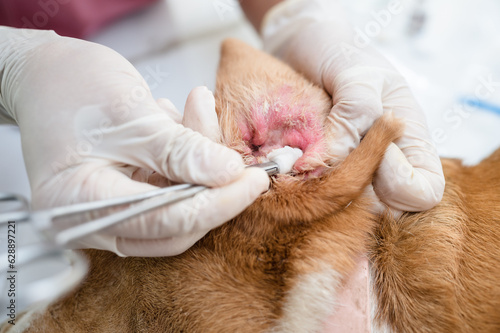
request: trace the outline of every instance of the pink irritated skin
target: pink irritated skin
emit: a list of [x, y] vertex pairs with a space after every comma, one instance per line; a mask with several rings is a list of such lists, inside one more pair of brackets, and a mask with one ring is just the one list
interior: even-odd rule
[[239, 122], [238, 126], [242, 134], [242, 138], [250, 149], [257, 162], [260, 157], [264, 157], [272, 150], [286, 146], [294, 148], [300, 148], [304, 154], [294, 165], [293, 171], [297, 173], [314, 170], [319, 164], [315, 166], [313, 161], [318, 161], [318, 157], [325, 153], [325, 146], [322, 125], [323, 121], [317, 111], [313, 109], [308, 102], [308, 96], [304, 96], [304, 99], [294, 102], [292, 86], [284, 85], [264, 98], [257, 101], [251, 108], [250, 119]]

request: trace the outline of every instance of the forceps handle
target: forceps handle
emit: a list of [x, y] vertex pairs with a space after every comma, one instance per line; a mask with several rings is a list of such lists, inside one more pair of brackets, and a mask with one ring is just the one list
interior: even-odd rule
[[[105, 203], [101, 205], [93, 205], [100, 207], [97, 209], [129, 203], [135, 202], [140, 200], [149, 199], [141, 202], [136, 205], [119, 212], [66, 229], [56, 234], [54, 240], [56, 244], [62, 246], [81, 238], [110, 227], [122, 221], [160, 207], [169, 204], [175, 203], [193, 196], [198, 193], [208, 188], [200, 185], [183, 184], [145, 193], [137, 200], [137, 196], [113, 199], [113, 204]], [[164, 195], [175, 191], [175, 197]], [[88, 205], [86, 209], [78, 207], [78, 211], [88, 211]], [[72, 208], [70, 207], [60, 207], [63, 208]], [[81, 204], [83, 207], [85, 204]]]
[[41, 230], [50, 230], [53, 226], [52, 222], [56, 218], [107, 208], [133, 203], [169, 193], [183, 190], [195, 186], [190, 184], [182, 184], [158, 189], [142, 193], [121, 197], [113, 198], [97, 201], [74, 204], [73, 205], [57, 207], [45, 210], [33, 212], [31, 217], [37, 228]]
[[68, 206], [57, 207], [50, 209], [52, 217], [59, 217], [91, 211], [137, 202], [168, 193], [179, 191], [193, 187], [196, 185], [186, 184], [180, 184], [146, 192], [122, 197], [113, 198], [97, 201], [76, 204]]

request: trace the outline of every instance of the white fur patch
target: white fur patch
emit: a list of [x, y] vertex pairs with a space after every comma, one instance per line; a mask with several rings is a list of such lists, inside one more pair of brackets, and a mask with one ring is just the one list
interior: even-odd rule
[[299, 280], [286, 296], [283, 311], [283, 315], [276, 325], [269, 331], [273, 333], [316, 332], [321, 330], [325, 321], [334, 309], [336, 292], [341, 282], [341, 278], [340, 274], [331, 268], [325, 263], [321, 271], [307, 274], [298, 278]]

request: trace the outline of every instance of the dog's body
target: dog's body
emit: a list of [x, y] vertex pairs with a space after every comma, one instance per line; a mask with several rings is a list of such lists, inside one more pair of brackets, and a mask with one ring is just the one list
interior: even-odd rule
[[[312, 332], [321, 330], [327, 317], [335, 311], [336, 297], [343, 282], [351, 272], [359, 255], [369, 254], [375, 311], [373, 326], [396, 332], [500, 332], [500, 160], [500, 150], [477, 166], [464, 168], [458, 160], [442, 160], [447, 183], [442, 203], [427, 212], [403, 214], [399, 219], [388, 215], [378, 216], [368, 210], [372, 201], [362, 193], [370, 183], [387, 146], [401, 134], [400, 124], [386, 115], [375, 124], [361, 143], [342, 164], [328, 168], [324, 132], [310, 137], [306, 131], [318, 131], [318, 121], [322, 122], [321, 132], [327, 125], [325, 119], [331, 106], [331, 98], [321, 89], [312, 85], [286, 65], [237, 41], [227, 41], [223, 47], [216, 97], [224, 144], [237, 150], [250, 162], [259, 161], [267, 149], [276, 144], [287, 144], [287, 134], [280, 141], [267, 145], [258, 113], [266, 110], [264, 116], [276, 112], [266, 131], [299, 128], [298, 145], [304, 144], [305, 156], [298, 164], [299, 171], [310, 171], [307, 177], [280, 176], [273, 180], [272, 188], [238, 217], [208, 234], [193, 247], [179, 256], [163, 258], [121, 258], [106, 251], [86, 250], [92, 267], [84, 283], [71, 294], [24, 320], [29, 323], [21, 332]], [[1, 332], [11, 332], [15, 327], [6, 324]]]

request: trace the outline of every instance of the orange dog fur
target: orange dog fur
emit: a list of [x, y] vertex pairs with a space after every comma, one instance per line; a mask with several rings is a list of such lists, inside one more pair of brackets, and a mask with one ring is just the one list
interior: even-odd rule
[[[369, 211], [370, 201], [362, 192], [370, 183], [388, 144], [397, 139], [402, 126], [388, 115], [376, 122], [358, 147], [339, 165], [325, 167], [326, 155], [309, 163], [323, 168], [323, 176], [306, 178], [281, 175], [273, 180], [271, 189], [235, 219], [212, 231], [185, 253], [175, 257], [157, 258], [122, 258], [108, 252], [95, 250], [84, 251], [90, 260], [90, 272], [82, 285], [62, 299], [40, 310], [24, 315], [21, 332], [317, 332], [335, 306], [335, 296], [343, 280], [353, 269], [354, 259], [363, 253], [369, 252], [376, 305], [375, 325], [396, 332], [500, 332], [500, 150], [477, 166], [464, 168], [458, 160], [442, 159], [447, 183], [442, 203], [427, 212], [407, 213], [396, 219], [389, 215], [377, 216]], [[237, 119], [249, 119], [247, 112], [256, 99], [285, 84], [296, 94], [289, 103], [305, 100], [325, 121], [331, 106], [331, 99], [321, 88], [314, 86], [285, 64], [236, 40], [224, 42], [217, 81], [216, 102], [224, 144], [239, 151], [247, 158]], [[6, 324], [0, 332], [12, 332], [14, 328]]]

